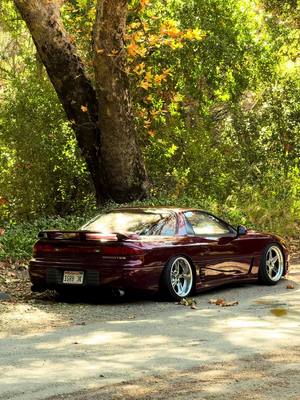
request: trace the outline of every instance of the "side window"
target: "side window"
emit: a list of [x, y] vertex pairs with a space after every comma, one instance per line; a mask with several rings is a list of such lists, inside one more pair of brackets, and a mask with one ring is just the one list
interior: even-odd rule
[[165, 222], [161, 230], [161, 231], [160, 235], [167, 236], [175, 236], [176, 232], [176, 218], [173, 216], [169, 216], [171, 217], [166, 218], [164, 222]]
[[140, 235], [144, 235], [148, 236], [150, 235], [171, 236], [175, 236], [176, 232], [176, 220], [175, 216], [171, 215], [169, 216], [161, 219], [156, 223], [149, 226], [145, 226], [143, 230], [139, 232]]
[[200, 212], [196, 212], [188, 211], [185, 215], [187, 222], [187, 228], [188, 232], [191, 231], [191, 227], [196, 235], [220, 235], [225, 234], [231, 231], [222, 223], [212, 216], [208, 214]]

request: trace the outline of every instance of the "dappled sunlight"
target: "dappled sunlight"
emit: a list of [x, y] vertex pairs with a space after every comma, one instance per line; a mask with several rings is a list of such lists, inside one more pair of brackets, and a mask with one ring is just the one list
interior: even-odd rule
[[28, 304], [24, 304], [6, 303], [5, 306], [0, 304], [0, 339], [13, 335], [17, 335], [54, 329], [52, 328], [66, 325], [70, 322], [65, 317], [54, 312], [49, 311], [49, 309], [44, 310], [38, 307], [34, 307]]
[[[300, 346], [299, 323], [299, 289], [287, 290], [285, 279], [274, 288], [263, 287], [252, 285], [224, 288], [196, 296], [197, 309], [171, 303], [140, 301], [98, 305], [53, 303], [52, 307], [43, 311], [43, 305], [36, 304], [37, 318], [56, 318], [65, 320], [69, 317], [70, 308], [77, 316], [93, 314], [95, 319], [83, 325], [78, 324], [48, 332], [24, 336], [18, 336], [1, 340], [0, 353], [0, 368], [4, 370], [0, 376], [0, 386], [3, 393], [9, 393], [13, 386], [34, 388], [34, 396], [30, 400], [39, 400], [45, 388], [55, 382], [59, 393], [84, 389], [88, 378], [90, 388], [151, 375], [171, 374], [175, 371], [191, 368], [205, 368], [201, 372], [201, 379], [208, 380], [215, 378], [218, 382], [201, 389], [210, 396], [218, 396], [229, 387], [229, 373], [239, 375], [236, 364], [241, 357], [247, 357], [264, 352], [287, 348], [292, 341], [294, 346]], [[230, 300], [239, 300], [239, 304], [232, 307], [223, 307], [209, 303], [209, 299], [217, 296]], [[229, 363], [225, 370], [205, 370], [206, 366], [219, 361]], [[287, 314], [279, 317], [272, 314], [272, 309], [286, 308]], [[141, 385], [139, 391], [142, 397], [150, 390]], [[19, 394], [18, 400], [28, 400]]]
[[106, 344], [116, 342], [120, 344], [125, 343], [128, 339], [126, 333], [116, 332], [105, 333], [103, 332], [93, 332], [83, 337], [81, 336], [71, 336], [65, 337], [60, 340], [53, 342], [42, 343], [42, 344], [36, 346], [37, 349], [53, 349], [57, 350], [65, 348], [70, 345], [76, 345], [80, 344], [81, 345], [94, 346]]

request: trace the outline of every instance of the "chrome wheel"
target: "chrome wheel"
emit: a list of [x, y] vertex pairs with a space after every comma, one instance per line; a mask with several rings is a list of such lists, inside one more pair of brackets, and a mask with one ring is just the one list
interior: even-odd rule
[[170, 277], [172, 288], [177, 296], [182, 297], [182, 298], [188, 296], [192, 288], [193, 282], [193, 272], [190, 264], [185, 258], [181, 257], [177, 257], [173, 262], [170, 269]]
[[272, 245], [268, 250], [266, 254], [266, 272], [268, 276], [271, 281], [276, 282], [280, 279], [283, 273], [284, 265], [284, 260], [282, 252], [278, 246]]

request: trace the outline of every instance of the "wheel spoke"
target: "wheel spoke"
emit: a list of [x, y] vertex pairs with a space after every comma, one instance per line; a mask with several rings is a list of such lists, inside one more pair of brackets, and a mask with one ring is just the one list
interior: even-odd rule
[[278, 255], [277, 255], [272, 258], [272, 262], [275, 263], [277, 260], [278, 262]]
[[267, 261], [272, 261], [272, 250], [271, 248], [268, 252], [267, 257]]
[[181, 294], [183, 290], [182, 284], [179, 280], [177, 284], [178, 290], [178, 292], [176, 293]]

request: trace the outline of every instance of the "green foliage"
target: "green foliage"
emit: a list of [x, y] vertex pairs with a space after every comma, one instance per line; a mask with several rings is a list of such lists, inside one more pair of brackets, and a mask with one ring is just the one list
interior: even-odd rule
[[[300, 214], [300, 127], [299, 0], [193, 0], [189, 1], [175, 0], [133, 0], [129, 2], [127, 49], [130, 61], [128, 73], [132, 83], [132, 91], [139, 137], [152, 186], [150, 200], [141, 204], [189, 206], [208, 209], [235, 224], [242, 223], [261, 230], [273, 231], [286, 236], [299, 236]], [[38, 229], [55, 224], [59, 227], [67, 226], [64, 221], [42, 219], [37, 222], [20, 225], [10, 225], [13, 221], [34, 220], [40, 215], [62, 215], [94, 210], [94, 199], [87, 171], [79, 153], [74, 135], [66, 119], [58, 100], [36, 56], [34, 47], [24, 24], [16, 14], [10, 0], [1, 2], [0, 33], [0, 157], [0, 226], [10, 224], [6, 234], [2, 239], [2, 257], [28, 258]], [[92, 79], [92, 31], [95, 15], [95, 0], [73, 0], [65, 3], [62, 12], [63, 20]]]
[[[85, 165], [80, 156], [74, 134], [66, 120], [53, 90], [46, 79], [39, 79], [35, 71], [31, 71], [27, 76], [11, 80], [10, 85], [5, 92], [5, 100], [1, 103], [0, 114], [0, 144], [2, 148], [0, 159], [0, 195], [7, 199], [14, 216], [20, 218], [26, 218], [31, 215], [59, 213], [63, 214], [72, 210], [77, 211], [88, 199], [88, 195], [92, 200], [91, 187]], [[86, 196], [81, 195], [86, 192]]]
[[[18, 18], [13, 7], [6, 7], [0, 21], [0, 52], [5, 49], [5, 57], [0, 58], [0, 226], [12, 220], [29, 219], [39, 215], [64, 214], [81, 210], [85, 208], [87, 204], [93, 204], [94, 196], [88, 172], [79, 152], [75, 136], [67, 120], [60, 103], [34, 50], [34, 46], [23, 22]], [[7, 0], [7, 5], [12, 4]]]
[[31, 222], [26, 222], [8, 225], [5, 228], [5, 234], [0, 237], [0, 260], [12, 259], [12, 261], [19, 260], [27, 261], [31, 257], [33, 245], [37, 240], [37, 236], [40, 231], [48, 229], [59, 229], [70, 230], [77, 229], [86, 222], [87, 216], [83, 217], [69, 216], [67, 217], [53, 217], [41, 218], [34, 220]]
[[50, 217], [38, 218], [28, 222], [24, 222], [5, 225], [5, 234], [0, 237], [0, 260], [6, 260], [27, 262], [32, 256], [32, 248], [37, 239], [38, 232], [48, 229], [76, 230], [95, 215], [105, 212], [116, 207], [128, 206], [132, 207], [137, 206], [154, 206], [191, 207], [207, 210], [229, 222], [233, 226], [243, 224], [250, 228], [279, 234], [289, 239], [295, 237], [299, 237], [300, 209], [300, 205], [298, 201], [298, 208], [287, 213], [286, 211], [290, 206], [284, 198], [278, 200], [277, 195], [270, 199], [269, 195], [265, 196], [261, 193], [253, 193], [251, 187], [244, 189], [242, 193], [236, 193], [227, 198], [223, 204], [208, 197], [202, 198], [198, 198], [194, 196], [183, 195], [177, 198], [163, 195], [157, 196], [144, 201], [137, 201], [133, 203], [118, 205], [112, 202], [101, 209], [85, 212], [82, 216]]

